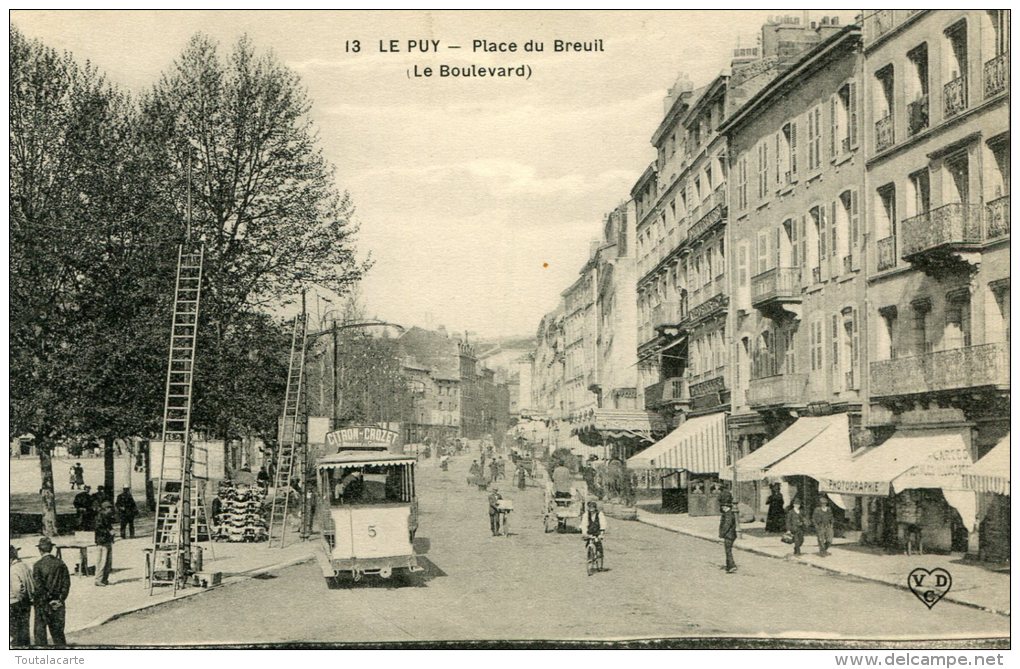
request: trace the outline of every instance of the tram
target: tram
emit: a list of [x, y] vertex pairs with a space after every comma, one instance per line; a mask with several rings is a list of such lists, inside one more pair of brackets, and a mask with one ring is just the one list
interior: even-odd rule
[[372, 426], [354, 426], [326, 434], [327, 445], [336, 446], [336, 452], [323, 457], [317, 464], [322, 551], [320, 566], [326, 579], [349, 575], [356, 581], [369, 574], [389, 579], [396, 570], [421, 571], [413, 547], [418, 514], [415, 486], [415, 457], [402, 453], [396, 432]]

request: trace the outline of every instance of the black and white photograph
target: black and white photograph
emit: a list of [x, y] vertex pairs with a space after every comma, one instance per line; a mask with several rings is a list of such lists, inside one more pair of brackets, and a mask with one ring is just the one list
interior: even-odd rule
[[[22, 9], [9, 11], [8, 327], [10, 656], [18, 662], [251, 662], [251, 650], [685, 650], [676, 660], [804, 666], [1006, 666], [1010, 656], [1010, 9], [794, 9], [516, 10]], [[574, 657], [501, 653], [474, 662], [563, 664]], [[712, 657], [707, 650], [752, 651], [753, 655]]]

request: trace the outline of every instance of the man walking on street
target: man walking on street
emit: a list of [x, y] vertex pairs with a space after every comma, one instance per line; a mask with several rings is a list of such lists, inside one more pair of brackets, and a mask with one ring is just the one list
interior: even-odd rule
[[819, 505], [814, 511], [812, 515], [812, 520], [815, 528], [818, 541], [819, 551], [819, 555], [824, 557], [829, 555], [828, 550], [832, 543], [834, 522], [833, 513], [826, 496], [822, 496], [819, 500]]
[[138, 509], [137, 505], [131, 493], [130, 487], [125, 486], [122, 492], [117, 498], [116, 503], [116, 507], [120, 520], [120, 535], [122, 539], [128, 538], [126, 535], [126, 529], [130, 529], [130, 538], [134, 538], [135, 534], [134, 525], [134, 521], [137, 515]]
[[801, 547], [804, 541], [804, 535], [806, 527], [806, 522], [801, 511], [801, 501], [795, 498], [787, 515], [787, 530], [793, 537], [794, 555], [798, 556], [801, 555]]
[[726, 562], [725, 569], [727, 573], [733, 573], [737, 570], [737, 566], [733, 557], [733, 547], [737, 537], [736, 520], [736, 515], [733, 509], [731, 495], [727, 492], [720, 493], [720, 514], [719, 537], [724, 540], [724, 545]]
[[99, 549], [99, 553], [96, 564], [95, 586], [108, 586], [108, 580], [112, 567], [112, 548], [114, 541], [114, 522], [115, 516], [112, 504], [108, 501], [104, 501], [96, 520], [95, 541]]
[[10, 544], [10, 599], [9, 618], [10, 642], [13, 647], [30, 647], [30, 633], [29, 626], [32, 602], [34, 593], [34, 584], [31, 569], [19, 559], [18, 549]]
[[498, 536], [500, 528], [499, 525], [500, 519], [499, 514], [498, 503], [502, 498], [497, 488], [493, 487], [488, 497], [488, 510], [490, 522], [490, 529], [493, 536]]
[[65, 603], [69, 593], [71, 583], [68, 568], [62, 561], [51, 554], [53, 547], [51, 540], [44, 536], [39, 541], [37, 545], [42, 557], [32, 566], [35, 610], [34, 633], [34, 645], [39, 646], [48, 646], [47, 631], [54, 646], [66, 646], [64, 631], [66, 616], [66, 607]]

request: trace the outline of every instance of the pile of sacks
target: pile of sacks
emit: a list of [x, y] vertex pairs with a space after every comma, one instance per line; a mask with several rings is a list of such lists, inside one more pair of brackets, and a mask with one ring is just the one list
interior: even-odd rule
[[268, 539], [268, 529], [267, 514], [264, 503], [265, 491], [258, 487], [245, 484], [236, 484], [230, 481], [222, 481], [219, 485], [217, 511], [214, 515], [215, 530], [214, 534], [217, 541], [242, 542], [260, 542]]

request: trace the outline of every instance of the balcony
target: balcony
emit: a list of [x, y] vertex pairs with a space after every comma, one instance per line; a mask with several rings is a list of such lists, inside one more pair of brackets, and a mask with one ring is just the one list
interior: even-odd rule
[[799, 318], [799, 306], [802, 300], [801, 285], [801, 270], [797, 268], [775, 268], [754, 276], [751, 282], [751, 298], [752, 306], [760, 311], [766, 316], [777, 320], [787, 313]]
[[893, 119], [892, 113], [882, 118], [875, 122], [876, 142], [876, 151], [882, 151], [892, 146], [895, 142], [895, 137]]
[[1009, 389], [1009, 349], [1005, 342], [964, 347], [904, 358], [873, 362], [870, 366], [870, 392], [873, 397], [891, 397], [984, 387]]
[[652, 410], [667, 405], [684, 405], [689, 404], [690, 400], [686, 379], [678, 377], [672, 377], [646, 387], [645, 392], [645, 410]]
[[808, 400], [807, 394], [808, 374], [784, 374], [750, 380], [747, 395], [748, 406], [755, 407], [801, 405], [806, 404]]
[[982, 228], [984, 209], [980, 204], [951, 203], [904, 220], [901, 225], [901, 257], [931, 276], [937, 276], [944, 270], [958, 268], [959, 262], [977, 264], [971, 254], [983, 240]]
[[908, 119], [908, 136], [913, 136], [929, 127], [929, 97], [924, 95], [907, 105]]
[[986, 99], [1003, 92], [1007, 89], [1009, 77], [1009, 52], [1007, 51], [986, 62], [983, 67], [984, 81], [984, 98]]
[[684, 325], [689, 326], [720, 314], [725, 314], [728, 303], [728, 297], [720, 291], [713, 295], [713, 296], [691, 308], [688, 312], [688, 317], [683, 321]]
[[947, 120], [967, 109], [967, 84], [965, 76], [961, 76], [946, 83], [943, 90], [944, 106], [944, 116]]
[[715, 393], [720, 393], [725, 390], [725, 379], [720, 375], [708, 379], [699, 383], [691, 384], [689, 388], [689, 394], [692, 399], [706, 396]]
[[1006, 195], [998, 198], [987, 203], [985, 207], [985, 236], [988, 241], [1010, 236], [1010, 196]]
[[896, 257], [896, 240], [894, 236], [890, 236], [877, 241], [877, 271], [883, 271], [891, 269], [895, 267], [897, 262]]
[[652, 325], [657, 331], [666, 328], [676, 327], [686, 316], [686, 301], [681, 300], [679, 301], [668, 301], [661, 303], [652, 309]]
[[689, 230], [689, 239], [693, 241], [703, 236], [720, 224], [725, 222], [727, 205], [725, 185], [720, 185], [696, 210], [691, 220], [696, 221]]

